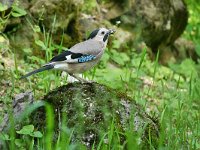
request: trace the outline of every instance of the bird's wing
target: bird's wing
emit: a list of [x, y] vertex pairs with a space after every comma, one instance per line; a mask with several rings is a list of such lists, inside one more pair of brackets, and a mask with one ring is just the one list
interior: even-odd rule
[[96, 59], [96, 58], [101, 51], [102, 51], [103, 47], [101, 43], [90, 40], [89, 40], [77, 44], [68, 50], [54, 57], [50, 60], [50, 63], [59, 62], [64, 62], [62, 61], [69, 63], [82, 63]]

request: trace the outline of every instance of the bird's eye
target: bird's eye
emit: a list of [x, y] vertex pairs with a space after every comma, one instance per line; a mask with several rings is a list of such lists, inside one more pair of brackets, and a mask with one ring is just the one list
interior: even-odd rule
[[106, 32], [102, 31], [101, 34], [104, 35], [105, 33]]

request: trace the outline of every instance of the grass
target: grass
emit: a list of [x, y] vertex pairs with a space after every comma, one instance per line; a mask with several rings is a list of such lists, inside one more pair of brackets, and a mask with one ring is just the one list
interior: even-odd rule
[[[92, 70], [84, 74], [85, 77], [119, 90], [124, 92], [131, 97], [145, 109], [151, 116], [155, 116], [158, 120], [160, 125], [160, 131], [158, 149], [200, 149], [200, 92], [199, 63], [195, 64], [192, 60], [188, 59], [177, 65], [171, 65], [169, 68], [158, 64], [159, 52], [154, 62], [150, 61], [146, 53], [146, 49], [143, 50], [141, 54], [137, 54], [132, 50], [128, 50], [126, 54], [117, 51], [117, 41], [115, 41], [110, 49], [107, 50], [99, 65]], [[23, 134], [18, 134], [13, 126], [13, 119], [11, 114], [11, 131], [7, 134], [2, 134], [0, 137], [3, 141], [8, 143], [8, 149], [46, 149], [50, 150], [71, 149], [87, 149], [79, 143], [71, 143], [73, 131], [64, 125], [68, 117], [61, 113], [62, 122], [59, 122], [61, 129], [54, 145], [52, 144], [53, 138], [54, 121], [53, 118], [54, 114], [51, 107], [47, 104], [38, 103], [31, 107], [21, 116], [22, 118], [39, 107], [45, 105], [47, 116], [47, 120], [46, 124], [47, 132], [43, 133], [41, 130], [42, 137], [32, 136], [32, 132], [28, 134], [24, 132]], [[5, 105], [4, 112], [12, 112], [10, 106], [13, 95], [27, 89], [33, 89], [36, 99], [42, 98], [41, 96], [53, 89], [67, 83], [66, 79], [60, 78], [60, 72], [46, 72], [38, 74], [23, 82], [16, 80], [20, 75], [44, 64], [43, 58], [35, 57], [28, 57], [29, 63], [24, 62], [24, 60], [18, 60], [17, 55], [8, 51], [8, 55], [14, 55], [14, 65], [9, 72], [7, 80], [11, 80], [11, 87], [6, 87], [7, 93], [0, 98], [0, 102]], [[131, 131], [132, 127], [122, 134], [115, 127], [115, 123], [113, 120], [109, 127], [109, 130], [103, 133], [99, 143], [94, 143], [92, 149], [124, 149], [127, 143], [127, 149], [141, 149], [140, 141], [143, 131], [134, 134]], [[189, 4], [191, 18], [189, 24], [184, 34], [186, 38], [190, 39], [196, 43], [196, 50], [199, 55], [199, 31], [199, 27], [198, 13], [199, 8], [194, 7], [195, 3]], [[52, 57], [54, 53], [53, 49], [58, 48], [61, 53], [62, 42], [58, 45], [54, 45], [52, 41], [52, 34], [56, 20], [56, 15], [51, 30], [48, 34], [44, 28], [44, 41], [35, 41], [43, 50], [45, 54], [45, 62], [49, 61]], [[121, 145], [119, 137], [120, 133], [126, 137], [126, 142]], [[149, 149], [156, 149], [149, 138], [150, 145]], [[104, 137], [108, 137], [108, 140], [105, 144]], [[3, 111], [1, 112], [0, 122], [2, 119]], [[119, 67], [115, 67], [109, 64], [114, 64]], [[20, 64], [24, 64], [23, 68]], [[37, 64], [31, 66], [30, 64]]]
[[[94, 76], [95, 80], [124, 91], [121, 80], [123, 78], [123, 82], [127, 87], [126, 91], [128, 95], [132, 97], [148, 111], [152, 115], [156, 115], [159, 119], [161, 127], [159, 142], [159, 149], [199, 149], [200, 147], [199, 143], [200, 131], [199, 100], [199, 89], [200, 81], [198, 77], [193, 77], [192, 74], [184, 80], [181, 75], [179, 75], [169, 68], [166, 68], [157, 64], [157, 61], [153, 62], [149, 61], [145, 53], [135, 55], [136, 65], [136, 72], [128, 71], [131, 75], [129, 79], [125, 79], [124, 75], [124, 69], [117, 71], [121, 74], [122, 78], [119, 77], [119, 74], [115, 74], [113, 78], [109, 78], [108, 80], [113, 79], [109, 84], [103, 79], [109, 76], [114, 72], [108, 72], [109, 68], [100, 69], [95, 67]], [[24, 148], [24, 145], [30, 145], [29, 149], [33, 149], [38, 146], [41, 149], [63, 149], [63, 147], [70, 149], [74, 147], [85, 147], [70, 143], [70, 140], [73, 132], [68, 132], [64, 130], [58, 134], [61, 136], [56, 140], [56, 145], [52, 145], [52, 139], [53, 119], [53, 114], [50, 107], [47, 107], [47, 124], [48, 132], [43, 135], [42, 139], [38, 140], [38, 143], [33, 143], [33, 140], [24, 140], [20, 145], [18, 142], [18, 147]], [[124, 145], [122, 145], [116, 139], [120, 133], [115, 131], [114, 122], [110, 126], [110, 130], [102, 136], [102, 140], [98, 143], [93, 144], [99, 149], [123, 149]], [[45, 89], [49, 88], [49, 84], [43, 84], [48, 81], [50, 77], [44, 78], [48, 73], [39, 74], [37, 78], [38, 82], [42, 82], [35, 86], [35, 94], [38, 95], [38, 90], [43, 89], [47, 92]], [[135, 149], [139, 149], [141, 145], [137, 142], [141, 135], [134, 135], [128, 132], [124, 133], [127, 137], [127, 142], [129, 149], [132, 149], [132, 145], [134, 142]], [[18, 138], [14, 128], [11, 128], [9, 140], [10, 145], [9, 149], [15, 149]], [[12, 74], [12, 83], [13, 87], [7, 95], [5, 101], [10, 101], [10, 94], [12, 96], [18, 86], [18, 81], [15, 81], [15, 71]], [[141, 85], [143, 81], [142, 81], [141, 77], [145, 77], [147, 81], [151, 79], [153, 80], [152, 84]], [[108, 135], [109, 139], [108, 145], [103, 142], [103, 137]], [[98, 72], [102, 71], [107, 70], [103, 76], [99, 76]], [[25, 135], [22, 139], [29, 139], [29, 135]], [[28, 84], [32, 84], [35, 82], [30, 79]], [[110, 143], [115, 139], [114, 145]], [[55, 81], [60, 83], [60, 78]], [[54, 79], [58, 77], [53, 74]], [[55, 84], [53, 88], [58, 85]], [[38, 87], [42, 85], [45, 87]], [[86, 75], [90, 78], [89, 74]], [[147, 68], [146, 66], [152, 66]], [[154, 149], [152, 146], [150, 149]], [[41, 81], [42, 79], [46, 81]], [[119, 84], [119, 86], [115, 85]]]
[[[172, 69], [163, 67], [156, 62], [150, 62], [145, 52], [135, 56], [138, 63], [136, 63], [136, 72], [128, 72], [133, 75], [128, 80], [124, 80], [123, 83], [127, 85], [126, 93], [131, 96], [148, 111], [150, 115], [155, 115], [159, 118], [159, 122], [161, 126], [159, 141], [159, 149], [199, 149], [200, 147], [199, 143], [200, 131], [199, 100], [198, 102], [199, 94], [199, 89], [200, 81], [198, 77], [194, 77], [192, 74], [184, 80], [181, 75], [176, 74]], [[46, 106], [47, 118], [46, 126], [48, 131], [44, 134], [43, 132], [43, 137], [39, 138], [38, 142], [34, 143], [36, 138], [31, 137], [28, 135], [23, 136], [24, 141], [19, 142], [17, 137], [19, 136], [16, 132], [14, 128], [11, 128], [8, 142], [10, 146], [9, 149], [15, 149], [17, 143], [17, 147], [22, 148], [35, 149], [36, 147], [40, 149], [71, 149], [79, 147], [81, 149], [85, 149], [83, 145], [69, 142], [73, 134], [73, 131], [69, 132], [65, 126], [62, 126], [63, 131], [59, 132], [59, 136], [56, 141], [56, 145], [52, 145], [53, 124], [54, 126], [53, 117], [54, 115], [50, 106]], [[107, 132], [102, 135], [102, 138], [99, 143], [94, 143], [94, 147], [98, 149], [123, 149], [125, 145], [121, 145], [119, 141], [119, 134], [124, 134], [127, 138], [128, 149], [132, 149], [134, 144], [134, 149], [140, 149], [140, 145], [138, 141], [141, 137], [141, 134], [132, 134], [132, 132], [126, 131], [126, 133], [119, 133], [115, 128], [115, 123], [112, 122]], [[117, 84], [121, 84], [120, 77], [116, 80], [115, 78], [107, 85], [113, 87]], [[7, 95], [12, 95], [17, 87], [17, 84], [14, 78], [15, 74], [12, 74], [13, 83], [12, 91]], [[153, 81], [145, 85], [142, 81], [141, 77], [147, 77]], [[94, 74], [96, 80], [100, 82], [105, 78]], [[102, 70], [108, 70], [108, 68], [104, 69], [95, 68], [95, 74]], [[108, 144], [105, 144], [103, 138], [108, 135]], [[45, 75], [39, 74], [37, 80], [41, 80]], [[107, 74], [104, 71], [104, 76], [111, 76], [109, 70]], [[124, 91], [123, 87], [117, 86], [118, 89]], [[27, 83], [32, 85], [34, 81], [28, 80], [32, 83]], [[123, 77], [123, 68], [121, 74]], [[35, 94], [37, 94], [37, 86], [36, 89]], [[149, 149], [155, 149], [153, 146]], [[152, 67], [146, 68], [147, 65]], [[106, 84], [107, 80], [102, 83]], [[151, 139], [149, 139], [150, 144], [151, 146]], [[159, 77], [163, 74], [163, 78]], [[90, 78], [89, 74], [86, 75]], [[60, 82], [59, 78], [57, 82]], [[47, 86], [45, 83], [43, 86]], [[134, 85], [133, 87], [128, 85]], [[10, 96], [7, 97], [9, 100]], [[118, 76], [119, 74], [114, 75]]]

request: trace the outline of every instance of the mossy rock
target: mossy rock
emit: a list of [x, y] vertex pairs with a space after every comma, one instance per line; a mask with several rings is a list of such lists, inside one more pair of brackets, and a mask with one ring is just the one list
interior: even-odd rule
[[[77, 83], [71, 83], [64, 86], [60, 87], [49, 93], [42, 99], [47, 102], [53, 107], [55, 116], [54, 118], [55, 124], [54, 129], [54, 136], [56, 139], [58, 132], [62, 129], [58, 127], [61, 123], [63, 114], [67, 119], [65, 128], [69, 129], [73, 129], [72, 142], [84, 144], [89, 148], [95, 143], [99, 143], [103, 136], [104, 145], [109, 138], [104, 134], [109, 132], [113, 123], [115, 130], [119, 133], [125, 133], [120, 135], [120, 143], [123, 144], [126, 140], [126, 132], [130, 132], [135, 135], [140, 131], [144, 131], [141, 137], [141, 143], [140, 143], [142, 147], [149, 147], [147, 140], [151, 135], [152, 142], [156, 148], [156, 146], [158, 136], [158, 124], [150, 117], [146, 114], [140, 106], [135, 103], [135, 101], [126, 96], [126, 95], [100, 84], [96, 83], [84, 83], [84, 84], [75, 82]], [[38, 130], [45, 130], [46, 124], [45, 108], [41, 108], [36, 111], [32, 118], [34, 126], [38, 128]]]

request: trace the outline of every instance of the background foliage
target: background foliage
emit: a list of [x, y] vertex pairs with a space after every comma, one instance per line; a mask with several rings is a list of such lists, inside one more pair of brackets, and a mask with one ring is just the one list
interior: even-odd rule
[[[124, 92], [138, 103], [152, 116], [158, 118], [161, 128], [158, 149], [200, 149], [200, 71], [200, 59], [195, 62], [192, 59], [188, 58], [179, 63], [174, 64], [170, 63], [169, 66], [160, 65], [158, 62], [159, 53], [154, 61], [150, 60], [149, 56], [146, 48], [141, 49], [141, 53], [137, 53], [136, 49], [127, 47], [127, 52], [118, 51], [120, 46], [118, 41], [112, 36], [112, 42], [106, 51], [99, 65], [89, 72], [84, 73], [84, 77], [106, 85]], [[37, 25], [33, 25], [29, 19], [33, 31], [43, 34], [44, 40], [35, 40], [34, 42], [40, 47], [42, 55], [34, 55], [34, 48], [28, 49], [23, 49], [19, 54], [11, 48], [6, 36], [12, 36], [12, 33], [8, 33], [9, 35], [3, 33], [0, 37], [0, 46], [1, 50], [0, 63], [1, 88], [0, 89], [0, 122], [2, 121], [4, 113], [9, 111], [13, 96], [28, 89], [32, 89], [37, 100], [51, 90], [57, 87], [67, 83], [66, 77], [61, 77], [61, 72], [55, 72], [53, 71], [41, 73], [22, 81], [17, 80], [20, 76], [40, 66], [52, 58], [55, 53], [60, 53], [63, 46], [62, 42], [58, 45], [53, 42], [51, 32], [41, 32]], [[57, 145], [53, 146], [51, 144], [37, 142], [33, 139], [43, 139], [48, 141], [48, 136], [46, 136], [40, 131], [35, 130], [33, 125], [28, 125], [17, 131], [12, 130], [9, 135], [3, 135], [0, 138], [11, 143], [10, 148], [13, 149], [17, 148], [26, 149], [28, 144], [30, 149], [38, 146], [42, 149], [46, 146], [50, 149], [62, 149], [62, 147], [67, 147], [72, 150], [77, 145], [70, 143], [71, 136], [69, 132], [61, 133], [61, 139], [57, 139]], [[189, 39], [195, 44], [195, 50], [200, 58], [200, 17], [199, 19], [200, 8], [200, 3], [198, 0], [194, 1], [186, 0], [190, 16], [187, 27], [182, 37]], [[26, 11], [17, 5], [12, 5], [13, 9], [9, 14], [5, 13], [6, 8], [0, 4], [0, 12], [2, 12], [0, 20], [0, 30], [4, 27], [11, 17], [20, 17], [26, 15]], [[97, 6], [95, 2], [90, 0], [82, 9], [87, 12], [89, 7], [91, 9]], [[111, 146], [102, 146], [101, 143], [96, 143], [99, 149], [111, 149]], [[137, 137], [129, 137], [127, 143], [131, 143]], [[116, 147], [123, 148], [119, 143], [114, 143]], [[56, 22], [56, 17], [52, 24], [52, 28]], [[8, 64], [4, 67], [3, 62]], [[140, 147], [139, 142], [136, 148]], [[17, 135], [22, 135], [19, 139]], [[67, 139], [67, 143], [62, 141]], [[108, 133], [112, 134], [111, 129]], [[155, 149], [153, 146], [149, 149]]]

